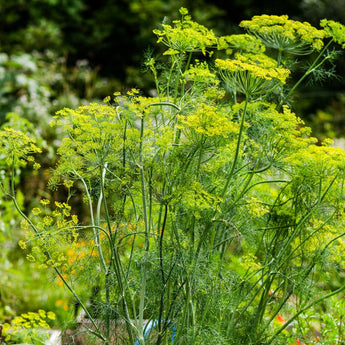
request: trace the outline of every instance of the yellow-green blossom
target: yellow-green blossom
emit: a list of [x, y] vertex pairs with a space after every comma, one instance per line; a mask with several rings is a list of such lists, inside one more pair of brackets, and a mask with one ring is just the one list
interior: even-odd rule
[[209, 192], [204, 189], [203, 185], [196, 181], [190, 181], [189, 188], [183, 192], [183, 197], [181, 201], [189, 211], [193, 212], [196, 218], [202, 218], [202, 212], [206, 212], [208, 210], [215, 210], [220, 211], [219, 206], [222, 201], [222, 198]]
[[[76, 179], [82, 172], [91, 175], [98, 172], [95, 168], [101, 166], [106, 161], [110, 164], [119, 164], [117, 153], [122, 153], [122, 147], [124, 143], [120, 136], [113, 134], [122, 132], [125, 121], [119, 121], [119, 107], [115, 107], [104, 104], [91, 103], [90, 105], [82, 106], [74, 110], [66, 108], [58, 112], [55, 118], [55, 124], [62, 125], [69, 136], [63, 139], [58, 152], [61, 157], [53, 178], [50, 183], [53, 187], [62, 180], [67, 188], [71, 187], [72, 181]], [[148, 103], [153, 101], [142, 97], [137, 97], [138, 90], [134, 89], [129, 91], [131, 100], [128, 103], [125, 116], [134, 114], [140, 117], [144, 116]], [[133, 143], [131, 136], [139, 133], [133, 129], [128, 129], [127, 134], [127, 147]], [[74, 171], [74, 175], [69, 174], [65, 175], [66, 171]], [[122, 101], [128, 100], [125, 95]]]
[[69, 189], [72, 187], [74, 182], [70, 180], [64, 180], [63, 183], [66, 188]]
[[50, 216], [45, 216], [43, 219], [43, 224], [46, 226], [50, 226], [53, 222], [53, 218]]
[[326, 32], [328, 37], [332, 37], [334, 41], [342, 46], [342, 48], [345, 48], [345, 26], [339, 23], [332, 20], [322, 19], [324, 20], [321, 20], [320, 24], [324, 29]]
[[25, 230], [29, 229], [29, 225], [28, 221], [23, 219], [22, 221], [21, 219], [20, 225], [21, 229]]
[[207, 63], [205, 62], [196, 62], [196, 64], [195, 65], [191, 65], [189, 69], [184, 73], [184, 77], [185, 77], [187, 81], [192, 81], [198, 83], [213, 84], [217, 84], [220, 82], [217, 78], [215, 73], [211, 72]]
[[50, 200], [46, 199], [41, 199], [40, 202], [43, 206], [46, 206], [50, 204]]
[[325, 30], [318, 30], [307, 22], [301, 22], [292, 20], [286, 15], [279, 16], [273, 15], [263, 15], [259, 16], [255, 16], [250, 20], [241, 21], [240, 26], [246, 29], [260, 39], [268, 47], [298, 55], [303, 55], [308, 54], [315, 50], [320, 51], [323, 46], [323, 39], [325, 36]]
[[250, 94], [252, 95], [270, 91], [280, 84], [284, 84], [290, 73], [288, 69], [276, 67], [276, 61], [263, 54], [240, 54], [235, 54], [235, 59], [225, 59], [227, 60], [218, 59], [215, 61], [215, 65], [219, 70], [222, 77], [228, 86], [232, 89], [245, 94]]
[[130, 89], [132, 90], [127, 91], [127, 95], [130, 96], [134, 96], [139, 94], [140, 92], [138, 89], [134, 88]]
[[106, 96], [103, 100], [104, 103], [109, 103], [111, 99], [111, 97], [110, 96]]
[[326, 244], [332, 243], [325, 252], [327, 256], [327, 261], [335, 263], [340, 264], [344, 261], [344, 257], [345, 243], [343, 238], [341, 237], [334, 241], [334, 239], [339, 235], [339, 231], [337, 227], [324, 221], [320, 219], [315, 218], [311, 218], [308, 225], [306, 229], [309, 233], [308, 241], [302, 241], [298, 236], [294, 241], [292, 245], [295, 247], [297, 252], [301, 252], [304, 256], [309, 254], [310, 255], [315, 255], [316, 252], [320, 252], [320, 249], [325, 247]]
[[27, 248], [26, 242], [22, 240], [21, 239], [18, 243], [19, 247], [24, 250], [25, 249]]
[[152, 31], [159, 37], [157, 43], [161, 42], [170, 48], [163, 54], [168, 55], [172, 55], [180, 53], [193, 52], [201, 52], [206, 55], [206, 49], [217, 45], [217, 39], [213, 31], [206, 28], [206, 27], [191, 20], [191, 16], [187, 15], [188, 11], [185, 9], [181, 12], [182, 18], [173, 22], [173, 26], [166, 24], [162, 24], [162, 30], [157, 29]]
[[[31, 224], [35, 229], [35, 231], [26, 231], [25, 238], [26, 241], [22, 240], [18, 243], [23, 250], [27, 250], [27, 261], [36, 262], [43, 267], [55, 267], [59, 266], [66, 267], [68, 263], [64, 255], [64, 248], [72, 249], [77, 246], [78, 234], [76, 227], [78, 221], [78, 217], [71, 214], [71, 206], [64, 202], [55, 201], [55, 210], [47, 210], [50, 214], [42, 214], [44, 211], [37, 207], [32, 210], [32, 212], [35, 216], [40, 215], [40, 217], [33, 217], [31, 220]], [[22, 227], [28, 230], [29, 226], [28, 222], [26, 220]], [[48, 203], [43, 199], [44, 207]]]
[[251, 35], [247, 34], [235, 34], [233, 35], [223, 36], [218, 39], [218, 50], [225, 49], [228, 54], [233, 53], [233, 51], [253, 53], [261, 53], [265, 52], [265, 47], [261, 41], [257, 38]]
[[187, 116], [177, 116], [181, 124], [179, 127], [184, 128], [192, 129], [196, 132], [204, 135], [210, 137], [217, 136], [221, 136], [226, 137], [233, 133], [238, 132], [238, 128], [236, 124], [230, 119], [228, 113], [214, 106], [209, 105], [205, 104], [201, 104], [196, 111], [191, 114]]
[[261, 269], [261, 265], [258, 263], [259, 261], [257, 257], [254, 254], [250, 253], [246, 255], [243, 255], [240, 262], [241, 267], [251, 272], [251, 273], [259, 271]]
[[36, 146], [36, 140], [32, 139], [25, 134], [12, 128], [5, 127], [0, 133], [0, 146], [1, 152], [0, 157], [3, 157], [8, 165], [12, 165], [13, 164], [21, 166], [25, 166], [28, 160], [31, 164], [34, 160], [31, 154], [40, 153], [41, 149]]
[[[49, 339], [49, 333], [46, 331], [42, 333], [42, 329], [49, 329], [50, 327], [46, 319], [55, 320], [56, 317], [55, 314], [51, 311], [47, 313], [43, 310], [39, 310], [38, 312], [32, 312], [24, 313], [19, 316], [15, 316], [9, 325], [9, 323], [4, 323], [2, 331], [3, 331], [3, 335], [6, 341], [14, 340], [17, 344], [16, 340], [18, 336], [24, 343], [32, 344], [34, 339], [38, 341], [34, 344], [38, 343], [43, 344], [44, 340]], [[41, 329], [40, 331], [37, 329]]]
[[293, 167], [295, 172], [302, 176], [315, 177], [332, 178], [341, 172], [345, 171], [345, 153], [344, 149], [325, 146], [310, 145], [297, 151], [287, 158], [286, 159]]
[[34, 215], [39, 215], [41, 212], [40, 208], [36, 207], [32, 209], [33, 216]]
[[257, 198], [256, 197], [252, 197], [248, 199], [246, 207], [248, 214], [249, 214], [254, 217], [257, 218], [263, 217], [265, 214], [269, 213], [269, 207], [267, 206]]

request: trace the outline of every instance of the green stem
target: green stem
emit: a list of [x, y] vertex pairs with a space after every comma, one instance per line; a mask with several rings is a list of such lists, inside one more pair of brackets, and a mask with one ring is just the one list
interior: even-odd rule
[[[175, 104], [177, 99], [179, 89], [179, 85], [182, 79], [176, 76], [175, 84], [174, 89], [174, 95], [173, 100]], [[181, 67], [182, 69], [182, 57], [180, 57], [180, 59], [178, 61], [178, 70], [176, 72], [180, 77], [182, 74]], [[181, 97], [183, 96], [182, 94]]]
[[139, 308], [139, 315], [138, 328], [139, 338], [140, 344], [145, 345], [145, 341], [143, 333], [143, 328], [144, 314], [146, 293], [147, 281], [148, 257], [149, 249], [150, 245], [149, 238], [149, 228], [147, 211], [146, 192], [145, 183], [143, 153], [144, 127], [144, 117], [141, 118], [140, 132], [139, 155], [139, 164], [141, 186], [142, 202], [143, 213], [145, 232], [145, 237], [144, 248], [145, 252], [143, 260], [142, 269], [142, 279], [140, 295]]
[[[109, 214], [108, 212], [107, 203], [105, 195], [105, 186], [104, 188], [107, 168], [107, 162], [105, 162], [103, 166], [104, 167], [100, 167], [101, 171], [100, 170], [101, 176], [101, 189], [100, 198], [103, 202], [104, 211], [105, 211], [108, 230], [109, 236], [111, 238], [111, 242], [110, 244], [113, 248], [115, 245], [114, 240], [112, 234]], [[110, 283], [109, 278], [110, 270], [108, 269], [105, 275], [105, 283], [104, 287], [105, 289], [106, 305], [110, 307]], [[110, 315], [108, 311], [105, 316], [105, 327], [107, 339], [109, 339], [110, 335]], [[97, 217], [101, 216], [98, 213]], [[98, 208], [97, 207], [99, 213], [99, 206]]]
[[185, 66], [185, 71], [187, 71], [190, 65], [191, 60], [192, 56], [193, 53], [191, 52], [190, 51], [187, 62]]
[[327, 57], [323, 59], [321, 63], [319, 63], [320, 58], [321, 58], [330, 45], [333, 41], [333, 37], [323, 49], [315, 59], [311, 66], [308, 69], [304, 74], [296, 83], [290, 90], [286, 96], [282, 98], [278, 106], [279, 110], [283, 104], [290, 96], [295, 90], [304, 80], [313, 70], [321, 65], [328, 59]]
[[[73, 173], [78, 177], [84, 186], [85, 193], [86, 193], [89, 206], [90, 215], [91, 221], [92, 226], [94, 226], [93, 231], [96, 245], [101, 263], [102, 269], [105, 274], [107, 271], [107, 265], [106, 265], [101, 246], [100, 242], [99, 231], [96, 227], [100, 225], [96, 223], [94, 219], [94, 213], [93, 209], [92, 200], [88, 187], [85, 180], [84, 179], [78, 172], [73, 169]], [[101, 194], [99, 199], [99, 203], [101, 202], [102, 198], [102, 194]], [[99, 206], [100, 208], [100, 203]]]
[[164, 106], [162, 105], [170, 106], [178, 110], [179, 111], [181, 110], [177, 105], [171, 102], [165, 101], [161, 101], [163, 102], [159, 102], [151, 103], [147, 105], [148, 107], [155, 106]]
[[[84, 311], [86, 315], [90, 320], [95, 330], [88, 329], [89, 332], [95, 335], [101, 339], [106, 342], [107, 340], [102, 334], [100, 330], [95, 321], [89, 312], [88, 308], [84, 304], [70, 284], [67, 281], [63, 275], [57, 267], [53, 267], [54, 270], [63, 283], [79, 304]], [[30, 219], [30, 218], [26, 216], [19, 206], [16, 199], [15, 186], [14, 175], [15, 177], [14, 156], [13, 158], [12, 171], [10, 183], [11, 187], [11, 194], [10, 196], [12, 200], [17, 211], [23, 219], [25, 219], [39, 238], [41, 237], [41, 233], [36, 227]], [[47, 249], [45, 252], [49, 260], [53, 260], [50, 253]]]
[[319, 298], [308, 304], [308, 305], [301, 309], [288, 320], [284, 324], [268, 341], [266, 344], [268, 345], [272, 344], [276, 337], [283, 331], [287, 328], [289, 324], [290, 324], [301, 314], [316, 305], [324, 300], [336, 295], [345, 290], [345, 283], [344, 285], [337, 289]]
[[176, 58], [173, 56], [171, 56], [171, 60], [172, 60], [171, 66], [169, 72], [168, 78], [166, 86], [166, 97], [169, 98], [170, 94], [170, 90], [171, 78], [173, 73], [174, 67], [176, 63]]
[[154, 76], [154, 79], [157, 93], [158, 97], [158, 99], [161, 99], [161, 94], [159, 84], [158, 78], [157, 71], [154, 65], [152, 65], [151, 70]]
[[[105, 214], [109, 236], [111, 240], [110, 242], [111, 250], [111, 256], [109, 266], [109, 268], [113, 265], [117, 279], [117, 281], [119, 286], [121, 299], [122, 301], [123, 311], [126, 317], [126, 326], [130, 339], [133, 339], [132, 333], [132, 329], [129, 322], [129, 313], [126, 298], [126, 291], [129, 291], [128, 287], [125, 288], [126, 283], [124, 271], [122, 265], [118, 251], [116, 245], [116, 237], [117, 233], [115, 230], [114, 234], [111, 227], [110, 217], [108, 209], [107, 200], [105, 196], [105, 180], [107, 168], [108, 165], [106, 161], [101, 168], [101, 193], [103, 202], [103, 206]], [[110, 269], [108, 269], [105, 275], [106, 282], [105, 283], [106, 300], [108, 307], [110, 304], [110, 284], [109, 279]], [[109, 336], [110, 334], [110, 316], [108, 312], [106, 315], [106, 331]]]
[[280, 49], [278, 50], [277, 63], [277, 67], [280, 67], [282, 58], [282, 49]]
[[244, 127], [244, 121], [246, 114], [247, 106], [249, 101], [249, 97], [247, 94], [246, 97], [243, 111], [240, 124], [240, 128], [237, 142], [235, 154], [232, 166], [231, 167], [228, 177], [225, 183], [221, 197], [224, 198], [226, 192], [229, 186], [231, 180], [233, 176], [235, 169], [236, 168], [239, 155], [240, 148], [242, 140], [243, 131]]
[[160, 301], [159, 313], [158, 322], [158, 337], [156, 345], [160, 345], [161, 343], [163, 334], [162, 333], [162, 327], [164, 304], [165, 292], [167, 280], [165, 276], [164, 268], [163, 255], [163, 240], [166, 224], [168, 212], [168, 206], [166, 203], [164, 206], [164, 215], [162, 227], [160, 236], [159, 247], [159, 252], [160, 266], [162, 281], [162, 285]]

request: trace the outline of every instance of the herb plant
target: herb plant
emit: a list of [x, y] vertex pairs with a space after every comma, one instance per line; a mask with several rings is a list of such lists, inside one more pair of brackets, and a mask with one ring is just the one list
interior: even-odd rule
[[[135, 89], [106, 98], [103, 104], [93, 103], [76, 108], [59, 110], [51, 126], [62, 128], [65, 135], [58, 150], [59, 159], [50, 181], [51, 189], [64, 185], [69, 194], [64, 201], [41, 199], [40, 205], [26, 215], [16, 201], [16, 168], [33, 161], [40, 148], [25, 134], [6, 127], [0, 135], [3, 162], [10, 174], [9, 187], [3, 185], [22, 217], [26, 236], [20, 243], [29, 260], [39, 262], [43, 269], [52, 269], [84, 311], [88, 321], [85, 325], [96, 343], [113, 344], [286, 344], [288, 327], [323, 301], [345, 290], [345, 285], [316, 293], [323, 271], [335, 272], [343, 260], [345, 151], [332, 147], [329, 140], [319, 143], [292, 110], [294, 90], [310, 76], [334, 60], [333, 43], [345, 45], [345, 26], [325, 20], [320, 23], [324, 29], [317, 29], [308, 24], [290, 20], [287, 16], [258, 16], [239, 25], [247, 30], [246, 34], [218, 37], [210, 30], [192, 20], [186, 9], [180, 8], [181, 19], [153, 31], [166, 47], [160, 65], [153, 56], [147, 59], [146, 65], [155, 78], [155, 96], [147, 97]], [[296, 59], [303, 65], [306, 55], [310, 64], [295, 85], [290, 82]], [[74, 215], [71, 204], [81, 190], [86, 212]], [[91, 304], [86, 302], [85, 289], [95, 292]], [[285, 322], [277, 321], [282, 314]]]

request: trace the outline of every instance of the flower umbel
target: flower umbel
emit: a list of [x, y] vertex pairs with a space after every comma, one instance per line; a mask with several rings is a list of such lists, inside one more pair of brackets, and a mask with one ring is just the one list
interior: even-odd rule
[[197, 133], [203, 134], [208, 137], [218, 136], [227, 137], [231, 134], [239, 132], [237, 126], [234, 122], [232, 122], [226, 110], [222, 111], [214, 106], [203, 104], [201, 104], [197, 110], [193, 113], [186, 117], [182, 116], [178, 116], [180, 123], [185, 126], [180, 126], [181, 129], [186, 128], [192, 129]]
[[276, 49], [297, 55], [306, 55], [315, 50], [320, 51], [323, 46], [323, 39], [325, 36], [325, 31], [317, 29], [308, 23], [291, 20], [287, 15], [278, 16], [274, 15], [263, 15], [259, 16], [255, 16], [250, 20], [241, 21], [240, 26], [246, 29], [257, 37], [261, 39], [264, 44], [268, 47]]
[[229, 87], [234, 90], [246, 94], [250, 94], [252, 95], [261, 93], [263, 91], [272, 91], [278, 84], [284, 84], [290, 72], [288, 69], [276, 67], [276, 61], [263, 54], [259, 55], [249, 54], [239, 54], [235, 54], [235, 59], [230, 59], [224, 60], [218, 59], [215, 61], [215, 65], [220, 71], [221, 76]]
[[189, 69], [184, 73], [184, 75], [187, 81], [192, 81], [197, 83], [208, 84], [218, 84], [219, 80], [217, 79], [216, 74], [211, 71], [210, 70], [206, 62], [198, 62], [194, 65], [191, 65]]
[[334, 41], [342, 46], [342, 48], [345, 48], [345, 26], [339, 23], [332, 20], [323, 19], [322, 21], [321, 19], [320, 25], [323, 27], [327, 34], [327, 36], [332, 37]]
[[226, 49], [226, 52], [229, 54], [233, 53], [233, 51], [241, 52], [256, 53], [261, 53], [265, 52], [265, 47], [261, 41], [261, 40], [251, 35], [247, 34], [233, 34], [235, 35], [223, 36], [218, 39], [218, 49]]
[[174, 21], [174, 26], [166, 24], [162, 24], [162, 30], [152, 30], [159, 37], [157, 43], [161, 42], [170, 48], [163, 54], [168, 55], [172, 55], [180, 53], [201, 52], [205, 55], [207, 48], [217, 46], [217, 39], [213, 32], [202, 25], [192, 21], [186, 9], [181, 10], [180, 12], [182, 16], [181, 20]]
[[24, 166], [27, 164], [27, 161], [34, 162], [34, 158], [30, 155], [37, 153], [41, 153], [41, 149], [36, 146], [36, 141], [32, 139], [25, 134], [12, 128], [5, 127], [0, 133], [0, 145], [1, 151], [0, 158], [4, 158], [9, 166], [13, 165]]

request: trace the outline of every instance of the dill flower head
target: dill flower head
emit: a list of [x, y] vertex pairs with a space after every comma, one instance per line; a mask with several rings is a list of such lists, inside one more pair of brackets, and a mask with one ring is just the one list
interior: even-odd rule
[[337, 22], [330, 20], [325, 19], [321, 20], [320, 24], [324, 29], [326, 32], [328, 37], [332, 37], [334, 41], [342, 46], [342, 48], [345, 48], [345, 26]]
[[226, 49], [227, 54], [232, 54], [233, 51], [253, 53], [261, 53], [265, 52], [265, 47], [262, 42], [262, 41], [255, 37], [251, 35], [247, 34], [235, 34], [233, 35], [223, 36], [218, 38], [218, 50]]
[[241, 93], [254, 95], [263, 92], [272, 91], [278, 84], [284, 84], [290, 72], [288, 69], [276, 67], [276, 61], [263, 54], [239, 54], [235, 54], [235, 59], [230, 59], [224, 60], [218, 59], [215, 61], [215, 65], [220, 71], [221, 76], [229, 87], [235, 91], [241, 92]]
[[188, 81], [192, 81], [197, 83], [210, 84], [217, 84], [220, 82], [217, 78], [215, 73], [211, 72], [207, 63], [205, 62], [200, 62], [196, 61], [196, 62], [193, 66], [192, 64], [188, 70], [184, 72], [184, 76]]
[[27, 162], [33, 163], [34, 167], [39, 164], [34, 162], [33, 154], [41, 153], [41, 149], [36, 146], [36, 141], [25, 134], [12, 128], [6, 127], [0, 132], [0, 159], [4, 159], [8, 166], [15, 165], [22, 166], [26, 166]]
[[163, 54], [168, 55], [172, 55], [180, 53], [201, 52], [205, 55], [207, 47], [213, 47], [217, 45], [217, 39], [213, 31], [208, 29], [202, 25], [192, 21], [186, 9], [182, 8], [180, 12], [182, 16], [181, 20], [174, 21], [174, 26], [166, 24], [162, 24], [162, 30], [152, 30], [158, 37], [157, 43], [161, 42], [170, 48]]
[[250, 20], [241, 21], [240, 26], [244, 28], [257, 37], [268, 47], [276, 49], [297, 55], [306, 55], [315, 50], [320, 51], [323, 46], [323, 39], [325, 36], [325, 31], [317, 29], [308, 23], [296, 21], [289, 19], [287, 15], [278, 16], [274, 15], [263, 15], [259, 16], [255, 16]]
[[195, 111], [187, 116], [177, 115], [180, 123], [179, 128], [182, 129], [186, 128], [195, 132], [203, 135], [209, 137], [221, 136], [225, 138], [234, 133], [237, 133], [238, 131], [237, 125], [229, 118], [228, 109], [220, 109], [215, 106], [204, 104], [202, 103]]

